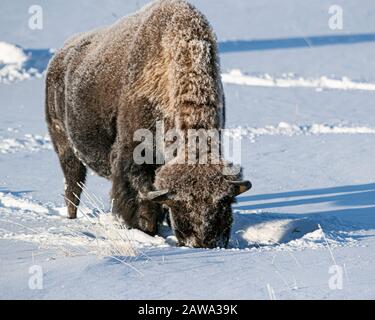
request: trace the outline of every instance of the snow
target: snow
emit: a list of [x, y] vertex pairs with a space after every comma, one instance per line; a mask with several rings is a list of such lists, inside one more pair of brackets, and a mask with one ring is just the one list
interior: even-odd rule
[[3, 64], [15, 64], [19, 66], [21, 66], [27, 59], [27, 58], [22, 49], [10, 44], [4, 42], [0, 42], [0, 63]]
[[375, 91], [375, 84], [369, 83], [354, 82], [344, 76], [341, 80], [332, 79], [322, 76], [317, 79], [312, 79], [296, 78], [292, 76], [285, 78], [274, 78], [267, 74], [262, 77], [245, 75], [239, 70], [233, 70], [222, 75], [222, 79], [224, 83], [249, 86], [272, 87], [286, 88], [297, 87], [314, 88], [317, 90], [327, 89], [346, 90], [356, 90]]
[[34, 77], [42, 77], [38, 70], [32, 67], [26, 68], [25, 67], [26, 62], [31, 59], [30, 58], [25, 51], [21, 48], [15, 45], [4, 42], [0, 42], [0, 82], [11, 83], [16, 81], [20, 81]]
[[[337, 31], [328, 29], [328, 3], [323, 0], [300, 1], [224, 0], [215, 2], [199, 0], [192, 1], [207, 15], [218, 35], [227, 105], [227, 126], [231, 134], [242, 141], [242, 163], [246, 178], [252, 181], [253, 189], [240, 197], [234, 207], [234, 224], [228, 249], [205, 250], [176, 247], [176, 239], [166, 225], [159, 236], [153, 238], [139, 231], [123, 229], [110, 215], [109, 190], [111, 185], [105, 180], [90, 174], [87, 182], [88, 194], [96, 200], [94, 205], [85, 197], [77, 220], [67, 220], [63, 197], [63, 177], [44, 123], [44, 84], [43, 73], [53, 53], [69, 35], [113, 22], [149, 1], [115, 0], [104, 3], [97, 0], [68, 1], [61, 2], [39, 1], [44, 10], [44, 30], [32, 30], [27, 27], [27, 9], [34, 2], [27, 0], [1, 2], [0, 47], [0, 298], [53, 299], [57, 298], [156, 299], [353, 299], [375, 297], [375, 277], [373, 273], [375, 260], [375, 184], [373, 180], [375, 151], [375, 115], [373, 111], [375, 30], [375, 2], [367, 0], [360, 6], [349, 0], [335, 1], [344, 8], [344, 30]], [[29, 289], [29, 269], [33, 264], [43, 267], [43, 290]], [[329, 285], [334, 264], [343, 269], [343, 289], [335, 289]]]
[[16, 139], [12, 138], [0, 139], [0, 153], [13, 153], [18, 152], [21, 150], [33, 151], [37, 151], [45, 149], [52, 149], [51, 142], [49, 136], [45, 135], [44, 136], [38, 135], [27, 134], [21, 139]]
[[45, 213], [49, 211], [44, 207], [44, 206], [33, 203], [26, 199], [19, 199], [13, 196], [8, 194], [0, 193], [0, 203], [2, 207], [8, 208], [23, 209], [21, 210], [32, 211], [38, 213]]
[[248, 138], [254, 142], [255, 138], [263, 136], [276, 136], [274, 135], [283, 136], [308, 135], [317, 135], [340, 134], [363, 134], [370, 135], [375, 134], [375, 128], [362, 126], [346, 126], [342, 124], [333, 125], [323, 124], [319, 124], [315, 123], [308, 125], [300, 125], [290, 124], [285, 122], [281, 122], [276, 126], [270, 125], [263, 127], [257, 128], [248, 127], [250, 128], [242, 127], [232, 128], [228, 130], [227, 134], [233, 137], [240, 138]]

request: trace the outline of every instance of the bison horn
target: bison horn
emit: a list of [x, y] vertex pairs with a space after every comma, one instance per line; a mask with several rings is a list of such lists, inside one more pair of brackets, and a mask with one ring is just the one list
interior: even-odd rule
[[169, 190], [162, 190], [158, 191], [152, 191], [147, 194], [147, 198], [148, 200], [157, 202], [162, 203], [167, 201], [170, 200]]
[[229, 183], [238, 187], [237, 195], [239, 195], [246, 192], [252, 188], [252, 185], [250, 181], [244, 180], [246, 181], [229, 181]]

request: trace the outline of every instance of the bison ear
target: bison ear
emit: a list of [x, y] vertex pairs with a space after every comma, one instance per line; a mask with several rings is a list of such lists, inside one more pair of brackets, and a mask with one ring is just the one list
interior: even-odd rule
[[160, 203], [165, 203], [170, 200], [171, 200], [169, 192], [169, 190], [162, 190], [158, 191], [154, 191], [150, 192], [147, 194], [147, 198], [148, 200]]
[[252, 185], [250, 181], [244, 180], [246, 181], [229, 181], [229, 183], [237, 187], [236, 190], [236, 194], [237, 196], [241, 194], [246, 192], [252, 188]]

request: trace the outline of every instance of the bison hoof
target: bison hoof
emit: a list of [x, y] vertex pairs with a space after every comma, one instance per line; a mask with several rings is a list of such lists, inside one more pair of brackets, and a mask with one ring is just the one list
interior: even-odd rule
[[77, 218], [77, 213], [75, 212], [70, 212], [68, 209], [68, 214], [67, 218], [69, 219], [73, 219], [72, 220]]

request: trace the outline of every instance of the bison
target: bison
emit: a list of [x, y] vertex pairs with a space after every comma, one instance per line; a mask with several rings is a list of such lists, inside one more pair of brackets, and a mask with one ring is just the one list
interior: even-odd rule
[[161, 0], [154, 2], [137, 12], [120, 20], [113, 25], [77, 35], [66, 41], [62, 49], [56, 52], [49, 65], [46, 77], [46, 120], [49, 132], [65, 178], [65, 194], [69, 218], [75, 218], [81, 192], [80, 183], [84, 183], [87, 167], [112, 182], [111, 197], [113, 201], [113, 211], [129, 228], [136, 228], [155, 236], [164, 210], [168, 210], [172, 228], [180, 245], [185, 246], [210, 248], [227, 245], [233, 218], [231, 206], [237, 195], [251, 188], [250, 182], [241, 180], [241, 173], [225, 176], [223, 172], [224, 160], [214, 164], [187, 164], [172, 162], [161, 164], [136, 164], [132, 153], [139, 142], [133, 141], [134, 133], [141, 128], [154, 130], [156, 121], [163, 121], [166, 130], [176, 128], [181, 130], [196, 129], [223, 129], [225, 124], [225, 107], [216, 39], [211, 27], [205, 17], [188, 2], [180, 0]]

